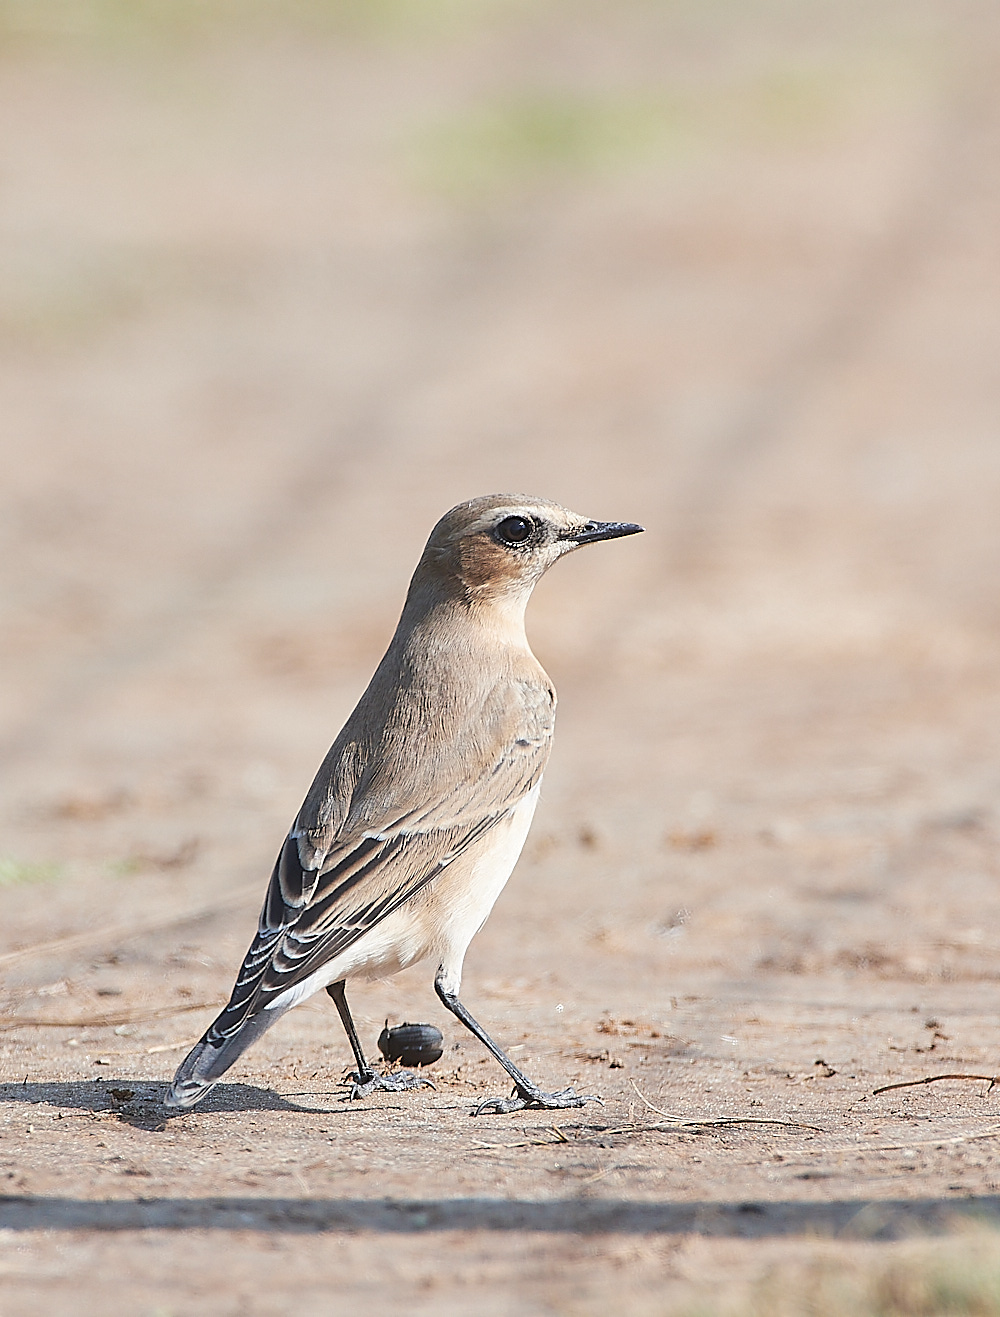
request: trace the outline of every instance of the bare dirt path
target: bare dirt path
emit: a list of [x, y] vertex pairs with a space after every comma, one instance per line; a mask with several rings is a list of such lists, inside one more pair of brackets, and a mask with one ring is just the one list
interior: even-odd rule
[[[0, 9], [0, 499], [0, 913], [0, 1313], [311, 1313], [405, 1302], [412, 1311], [498, 1313], [924, 1311], [943, 1284], [987, 1294], [998, 1259], [1000, 1099], [987, 1083], [954, 1081], [874, 1095], [879, 1085], [949, 1072], [994, 1073], [1000, 1000], [997, 837], [1000, 490], [1000, 33], [987, 5], [541, 5], [253, 7], [238, 24], [220, 2], [179, 15], [47, 3]], [[586, 1111], [472, 1120], [472, 1107], [501, 1084], [495, 1066], [441, 1014], [425, 967], [355, 992], [367, 1046], [387, 1018], [433, 1020], [447, 1035], [433, 1090], [346, 1106], [339, 1097], [348, 1051], [330, 1003], [312, 1001], [283, 1020], [201, 1108], [167, 1122], [158, 1101], [177, 1061], [228, 992], [277, 846], [320, 758], [380, 656], [429, 525], [458, 498], [501, 488], [535, 491], [591, 514], [644, 521], [645, 537], [573, 556], [538, 587], [529, 632], [561, 695], [558, 744], [526, 854], [467, 962], [467, 1000], [533, 1075], [603, 1095]]]

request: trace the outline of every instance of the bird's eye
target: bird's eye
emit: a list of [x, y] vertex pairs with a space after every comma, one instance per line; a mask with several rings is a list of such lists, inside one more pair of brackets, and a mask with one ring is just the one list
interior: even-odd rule
[[532, 534], [533, 526], [529, 519], [519, 516], [509, 516], [500, 521], [495, 529], [496, 537], [504, 544], [514, 546], [520, 546], [526, 543]]

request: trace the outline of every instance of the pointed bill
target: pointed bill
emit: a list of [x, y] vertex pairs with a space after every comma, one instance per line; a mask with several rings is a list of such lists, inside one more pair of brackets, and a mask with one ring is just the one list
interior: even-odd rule
[[644, 527], [635, 523], [590, 521], [580, 530], [567, 533], [566, 538], [573, 540], [577, 545], [581, 545], [598, 541], [627, 536], [644, 532]]

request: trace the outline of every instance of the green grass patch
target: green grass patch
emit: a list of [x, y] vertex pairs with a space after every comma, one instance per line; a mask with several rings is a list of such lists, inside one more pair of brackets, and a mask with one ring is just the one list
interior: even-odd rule
[[778, 1262], [756, 1281], [721, 1290], [719, 1295], [690, 1301], [669, 1310], [672, 1317], [1000, 1317], [1000, 1246], [993, 1231], [984, 1230], [977, 1238], [913, 1241], [882, 1246], [820, 1245], [826, 1254], [809, 1261]]
[[0, 857], [0, 887], [4, 887], [54, 881], [61, 876], [61, 868], [58, 864], [20, 861], [10, 857]]
[[113, 45], [129, 42], [171, 44], [213, 36], [275, 31], [342, 34], [367, 37], [443, 34], [474, 24], [498, 11], [522, 8], [527, 0], [0, 0], [0, 45], [28, 41], [64, 41]]
[[690, 119], [679, 104], [664, 96], [632, 96], [610, 97], [544, 90], [516, 95], [507, 99], [469, 109], [425, 131], [415, 144], [414, 155], [418, 174], [435, 189], [460, 199], [481, 197], [548, 178], [615, 170], [683, 147]]
[[686, 85], [634, 87], [607, 92], [549, 88], [523, 89], [463, 107], [437, 123], [418, 130], [406, 148], [416, 183], [460, 202], [486, 200], [540, 185], [583, 176], [607, 175], [636, 168], [662, 170], [730, 150], [743, 151], [748, 147], [816, 149], [869, 104], [874, 91], [892, 80], [893, 70], [873, 54], [860, 60], [802, 65], [778, 63], [732, 77]]

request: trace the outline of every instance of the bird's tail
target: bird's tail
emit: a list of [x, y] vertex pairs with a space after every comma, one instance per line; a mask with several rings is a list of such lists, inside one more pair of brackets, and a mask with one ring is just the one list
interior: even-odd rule
[[282, 1008], [270, 1010], [264, 1009], [249, 1017], [235, 1032], [228, 1036], [216, 1034], [214, 1024], [190, 1052], [178, 1068], [171, 1085], [164, 1098], [164, 1105], [168, 1108], [178, 1110], [190, 1109], [204, 1097], [246, 1049], [253, 1043], [285, 1012]]

